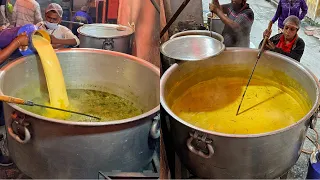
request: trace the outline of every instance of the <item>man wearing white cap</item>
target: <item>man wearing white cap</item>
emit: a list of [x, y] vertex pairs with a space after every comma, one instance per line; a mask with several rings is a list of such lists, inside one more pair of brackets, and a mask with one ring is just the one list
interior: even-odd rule
[[66, 46], [77, 46], [81, 43], [77, 36], [74, 35], [71, 30], [66, 27], [59, 24], [61, 21], [63, 13], [63, 11], [60, 5], [55, 3], [50, 3], [52, 4], [49, 4], [45, 11], [45, 21], [37, 24], [38, 27], [47, 31], [51, 36], [52, 41], [56, 42], [58, 44], [53, 44], [54, 49], [55, 48], [60, 48]]

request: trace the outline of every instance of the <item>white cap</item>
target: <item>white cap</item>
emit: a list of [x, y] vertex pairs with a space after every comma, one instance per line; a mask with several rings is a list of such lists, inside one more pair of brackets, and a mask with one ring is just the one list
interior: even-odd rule
[[55, 3], [50, 3], [52, 4], [49, 4], [45, 11], [45, 13], [46, 13], [50, 11], [55, 11], [61, 18], [63, 14], [63, 9], [62, 8], [59, 4]]
[[289, 16], [285, 19], [283, 23], [284, 25], [291, 22], [291, 25], [293, 25], [298, 29], [300, 29], [300, 20], [297, 16], [291, 15]]
[[87, 12], [88, 11], [88, 7], [87, 6], [83, 6], [82, 8], [81, 6], [81, 11], [83, 11]]

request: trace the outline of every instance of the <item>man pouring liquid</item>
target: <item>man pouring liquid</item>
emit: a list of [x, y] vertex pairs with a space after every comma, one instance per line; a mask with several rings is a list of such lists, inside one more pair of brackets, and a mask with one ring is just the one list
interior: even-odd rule
[[252, 10], [246, 2], [246, 0], [231, 0], [231, 3], [220, 5], [219, 0], [214, 0], [214, 4], [210, 3], [209, 6], [210, 11], [218, 16], [225, 25], [222, 34], [224, 38], [224, 44], [228, 47], [250, 47], [250, 35], [251, 29], [254, 19], [254, 14]]
[[[26, 25], [19, 27], [7, 28], [0, 30], [0, 68], [4, 67], [5, 65], [14, 60], [24, 55], [29, 55], [34, 53], [36, 53], [29, 48], [33, 45], [29, 44], [31, 43], [30, 39], [31, 37], [38, 29], [35, 25], [31, 24], [26, 24]], [[3, 154], [0, 149], [0, 166], [7, 166], [12, 164], [12, 163], [9, 157], [3, 155]], [[4, 119], [3, 104], [0, 100], [0, 127], [2, 126], [3, 127], [5, 123]], [[56, 39], [52, 39], [51, 43], [56, 44], [61, 43]], [[3, 134], [0, 133], [0, 142], [3, 138]], [[3, 145], [6, 146], [6, 144]]]
[[[18, 49], [28, 45], [28, 38], [26, 34], [27, 33], [23, 33], [18, 36], [16, 36], [19, 28], [12, 28], [14, 29], [0, 30], [0, 68], [1, 68], [13, 59], [20, 56], [20, 54], [18, 51]], [[1, 151], [0, 152], [0, 166], [8, 166], [13, 164], [10, 158], [6, 156], [5, 157]], [[0, 126], [4, 126], [4, 119], [3, 104], [4, 103], [0, 102]], [[1, 134], [1, 140], [3, 140], [3, 134]]]

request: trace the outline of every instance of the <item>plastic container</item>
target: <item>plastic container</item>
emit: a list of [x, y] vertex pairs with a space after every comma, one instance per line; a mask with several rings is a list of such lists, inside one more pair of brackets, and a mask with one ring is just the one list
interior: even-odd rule
[[309, 164], [308, 171], [306, 179], [320, 179], [320, 155], [319, 151], [315, 151], [317, 152], [312, 153], [309, 160]]
[[24, 56], [34, 54], [36, 53], [36, 49], [33, 47], [32, 38], [32, 37], [34, 34], [38, 34], [42, 36], [49, 41], [51, 41], [49, 34], [44, 30], [39, 30], [36, 25], [30, 24], [29, 24], [22, 26], [18, 31], [17, 36], [25, 32], [26, 32], [27, 35], [29, 39], [29, 44], [27, 48], [25, 49], [19, 49], [20, 53]]
[[[50, 41], [50, 37], [48, 33], [44, 30], [38, 30], [37, 26], [30, 24], [28, 24], [21, 27], [9, 28], [0, 32], [0, 40], [1, 38], [0, 45], [0, 49], [2, 49], [8, 46], [16, 37], [22, 33], [26, 32], [27, 35], [29, 39], [29, 44], [26, 49], [19, 49], [17, 53], [15, 52], [12, 54], [10, 58], [0, 64], [0, 68], [11, 61], [11, 60], [19, 57], [19, 51], [23, 56], [35, 54], [36, 50], [33, 46], [32, 40], [32, 36], [36, 34], [40, 35]], [[0, 126], [2, 126], [5, 124], [3, 110], [3, 104], [4, 103], [0, 102]]]

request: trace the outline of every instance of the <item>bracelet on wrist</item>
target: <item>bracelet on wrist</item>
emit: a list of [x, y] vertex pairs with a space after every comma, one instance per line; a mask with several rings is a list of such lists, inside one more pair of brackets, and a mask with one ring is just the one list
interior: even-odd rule
[[18, 40], [20, 39], [16, 39], [16, 40], [18, 43], [19, 48], [21, 45], [20, 41]]

